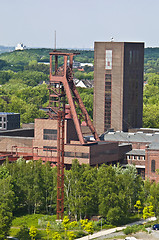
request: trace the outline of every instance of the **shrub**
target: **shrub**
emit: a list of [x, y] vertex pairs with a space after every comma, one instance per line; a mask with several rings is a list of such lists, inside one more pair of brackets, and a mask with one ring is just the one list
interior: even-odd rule
[[31, 238], [29, 234], [29, 230], [27, 226], [26, 225], [22, 225], [20, 228], [20, 229], [16, 236], [19, 240], [30, 240]]
[[80, 238], [87, 235], [84, 231], [80, 230], [82, 231], [76, 231], [76, 238]]
[[114, 208], [110, 208], [108, 212], [107, 217], [108, 222], [114, 225], [122, 224], [121, 223], [124, 215], [121, 209], [119, 208], [121, 207], [116, 207]]
[[129, 235], [127, 234], [135, 233], [139, 231], [148, 231], [146, 230], [144, 225], [132, 225], [134, 226], [129, 226], [127, 227], [123, 230], [124, 234]]

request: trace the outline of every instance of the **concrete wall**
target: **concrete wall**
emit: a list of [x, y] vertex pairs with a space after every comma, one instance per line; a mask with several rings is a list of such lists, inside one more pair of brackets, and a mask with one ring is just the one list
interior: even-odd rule
[[17, 146], [18, 147], [18, 151], [21, 152], [30, 153], [32, 152], [33, 138], [18, 137], [4, 136], [0, 136], [0, 152], [5, 152], [3, 151], [10, 152], [11, 152], [13, 146]]
[[[111, 123], [109, 128], [113, 128], [116, 130], [121, 130], [126, 131], [130, 128], [137, 128], [142, 126], [143, 84], [143, 74], [144, 52], [144, 43], [139, 43], [99, 42], [95, 42], [94, 51], [95, 49], [94, 56], [94, 103], [93, 122], [98, 134], [104, 133], [107, 129], [106, 122], [108, 118], [105, 114], [105, 92], [106, 94], [105, 85], [105, 78], [107, 74], [111, 75]], [[106, 50], [112, 50], [112, 67], [108, 68], [106, 66]], [[132, 62], [131, 59], [131, 54], [132, 56]]]
[[[47, 151], [43, 151], [43, 147], [45, 146], [52, 147], [50, 146], [57, 147], [57, 140], [44, 140], [43, 137], [43, 130], [46, 129], [57, 129], [57, 120], [47, 119], [35, 119], [34, 130], [34, 136], [33, 147], [37, 147], [39, 148], [38, 153], [39, 155], [44, 156], [51, 156], [51, 152]], [[58, 153], [54, 152], [53, 151], [52, 156], [56, 157]]]

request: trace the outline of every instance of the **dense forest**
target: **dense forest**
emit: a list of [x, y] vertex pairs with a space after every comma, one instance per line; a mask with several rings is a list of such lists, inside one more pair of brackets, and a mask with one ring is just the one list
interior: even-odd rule
[[[33, 122], [35, 118], [47, 116], [44, 112], [38, 109], [48, 106], [48, 92], [46, 83], [49, 81], [49, 65], [45, 63], [49, 63], [49, 53], [53, 49], [27, 49], [23, 51], [15, 51], [8, 53], [4, 53], [0, 54], [0, 85], [1, 83], [0, 92], [0, 111], [11, 112], [19, 112], [21, 115], [21, 123]], [[145, 48], [144, 67], [144, 77], [145, 85], [144, 89], [143, 122], [143, 127], [159, 127], [159, 55], [159, 48]], [[78, 89], [89, 113], [91, 118], [93, 118], [93, 89]], [[93, 63], [94, 59], [94, 51], [71, 50], [74, 52], [79, 53], [74, 58], [75, 61]], [[82, 72], [75, 69], [74, 72], [74, 78], [81, 79], [93, 79], [93, 71], [87, 65]], [[63, 63], [62, 57], [59, 61], [62, 66]], [[69, 51], [65, 49], [61, 49], [61, 51]]]
[[[48, 106], [49, 95], [46, 83], [48, 83], [49, 79], [49, 65], [45, 63], [49, 63], [49, 52], [53, 50], [50, 49], [30, 49], [22, 51], [15, 51], [8, 53], [4, 53], [0, 55], [0, 112], [19, 112], [21, 115], [21, 123], [26, 123], [33, 122], [35, 118], [46, 117], [46, 115], [40, 108]], [[93, 118], [93, 89], [84, 90], [80, 89], [81, 96], [83, 101], [86, 106], [91, 118]], [[93, 51], [81, 51], [80, 56], [79, 54], [75, 56], [75, 61], [89, 62], [93, 62]], [[93, 79], [93, 71], [86, 67], [86, 70], [83, 72], [75, 71], [73, 76], [79, 79]], [[61, 57], [59, 60], [59, 64], [63, 65], [63, 60]], [[69, 51], [64, 49], [63, 51]]]
[[[159, 184], [151, 183], [148, 181], [143, 182], [141, 178], [137, 173], [135, 166], [130, 165], [125, 169], [118, 166], [113, 166], [103, 165], [98, 168], [93, 168], [88, 165], [79, 165], [78, 161], [75, 159], [70, 170], [65, 170], [65, 214], [76, 221], [87, 218], [90, 219], [92, 216], [99, 215], [105, 219], [105, 224], [116, 226], [129, 222], [131, 216], [139, 214], [145, 218], [156, 215], [159, 216], [159, 210], [158, 206], [159, 198]], [[27, 162], [21, 158], [12, 164], [7, 163], [0, 167], [0, 192], [0, 217], [1, 221], [0, 226], [0, 238], [1, 240], [2, 233], [7, 235], [13, 216], [40, 213], [49, 215], [56, 214], [56, 201], [57, 183], [56, 168], [50, 168], [49, 163], [44, 164], [40, 161], [31, 161]]]

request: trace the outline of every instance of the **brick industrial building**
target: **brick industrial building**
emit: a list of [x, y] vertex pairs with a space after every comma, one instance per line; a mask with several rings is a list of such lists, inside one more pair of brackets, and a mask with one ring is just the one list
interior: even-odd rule
[[94, 57], [94, 97], [93, 118], [93, 122], [98, 134], [102, 134], [104, 132], [108, 129], [112, 128], [116, 130], [128, 131], [129, 128], [138, 128], [142, 127], [142, 120], [143, 98], [143, 77], [144, 55], [144, 43], [105, 42], [95, 42]]
[[141, 128], [139, 129], [132, 129], [128, 132], [118, 131], [108, 131], [101, 136], [102, 140], [110, 143], [118, 143], [118, 146], [123, 146], [128, 147], [129, 145], [131, 149], [126, 152], [124, 156], [124, 157], [120, 163], [122, 166], [126, 166], [128, 164], [132, 164], [136, 166], [138, 172], [143, 178], [143, 179], [147, 178], [153, 181], [159, 181], [159, 176], [156, 172], [157, 169], [159, 169], [159, 129], [147, 129]]
[[[140, 129], [142, 125], [143, 67], [143, 58], [144, 44], [140, 43], [118, 43], [111, 42], [107, 43], [95, 43], [95, 75], [94, 120], [94, 124], [99, 134], [101, 134], [100, 141], [91, 141], [89, 136], [84, 137], [84, 143], [79, 142], [79, 135], [71, 114], [70, 108], [65, 106], [66, 113], [64, 123], [64, 164], [66, 168], [70, 169], [73, 159], [77, 158], [80, 164], [84, 163], [93, 166], [98, 166], [104, 163], [109, 164], [114, 164], [119, 163], [124, 167], [128, 164], [134, 164], [143, 178], [149, 178], [153, 180], [159, 181], [159, 177], [156, 173], [156, 169], [159, 169], [159, 130], [145, 129]], [[35, 119], [34, 127], [29, 124], [26, 128], [19, 129], [19, 116], [15, 114], [2, 113], [1, 123], [0, 140], [0, 159], [2, 164], [6, 157], [12, 162], [22, 155], [27, 160], [31, 159], [36, 160], [40, 159], [44, 162], [49, 161], [52, 166], [57, 165], [57, 134], [58, 124], [57, 119]], [[14, 119], [15, 126], [10, 122], [17, 116], [17, 126]], [[86, 132], [84, 127], [80, 126], [82, 133]], [[129, 132], [122, 132], [128, 130], [128, 128], [134, 128]], [[119, 131], [106, 130], [112, 128]], [[63, 75], [54, 76], [63, 78]], [[12, 116], [12, 118], [8, 117], [6, 122], [6, 116]], [[13, 129], [5, 127], [12, 126]], [[51, 80], [53, 77], [51, 72]]]
[[[83, 145], [77, 140], [77, 135], [71, 133], [75, 132], [73, 121], [70, 118], [65, 121], [65, 166], [68, 170], [71, 166], [73, 159], [78, 159], [80, 164], [89, 164], [92, 166], [99, 166], [104, 163], [107, 164], [114, 164], [119, 163], [124, 167], [128, 164], [133, 164], [136, 166], [138, 173], [144, 178], [142, 179], [148, 178], [151, 180], [159, 181], [159, 176], [156, 172], [156, 169], [159, 169], [159, 129], [134, 129], [130, 132], [114, 131], [108, 131], [101, 135], [101, 142], [87, 142], [87, 144]], [[57, 121], [49, 119], [35, 119], [34, 127], [29, 127], [20, 129], [16, 129], [0, 132], [0, 151], [1, 155], [0, 159], [2, 164], [7, 155], [10, 162], [11, 162], [22, 156], [27, 160], [31, 159], [36, 160], [40, 159], [44, 162], [49, 161], [52, 166], [56, 165], [57, 132]]]
[[[31, 159], [36, 160], [40, 159], [44, 162], [49, 161], [53, 167], [57, 162], [57, 121], [50, 119], [35, 119], [34, 127], [30, 128], [16, 129], [0, 132], [0, 143], [1, 164], [5, 159], [6, 155], [11, 162], [22, 156], [27, 160]], [[71, 166], [73, 159], [78, 159], [80, 164], [89, 164], [92, 166], [100, 165], [104, 163], [112, 163], [114, 164], [121, 161], [124, 157], [127, 151], [131, 150], [130, 146], [123, 147], [118, 146], [118, 143], [108, 142], [103, 141], [99, 142], [93, 142], [89, 141], [83, 145], [79, 142], [74, 125], [73, 120], [71, 119], [65, 119], [65, 148], [64, 146], [65, 151], [64, 154], [65, 158], [64, 163], [66, 168], [69, 169]]]

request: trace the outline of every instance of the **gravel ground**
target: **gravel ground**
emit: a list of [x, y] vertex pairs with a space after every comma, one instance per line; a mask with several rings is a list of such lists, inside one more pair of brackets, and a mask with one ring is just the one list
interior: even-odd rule
[[[143, 232], [139, 232], [135, 234], [130, 235], [136, 237], [137, 240], [159, 240], [159, 231], [154, 230], [150, 229], [147, 229], [151, 232], [149, 233]], [[95, 240], [104, 240], [104, 239], [108, 240], [112, 239], [110, 240], [121, 240], [125, 239], [126, 236], [125, 236], [123, 232], [117, 232], [115, 233], [109, 234], [109, 235], [98, 238]], [[119, 235], [119, 239], [118, 237]]]
[[144, 232], [140, 232], [133, 235], [135, 237], [138, 239], [149, 240], [159, 240], [159, 231], [153, 230], [149, 230], [152, 232], [148, 234], [149, 233]]

